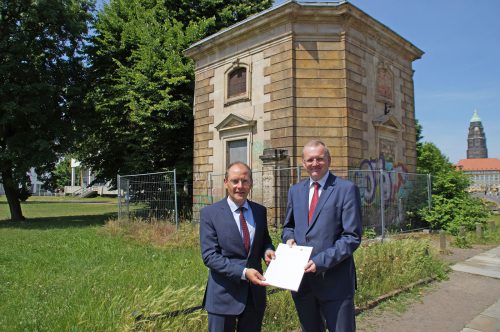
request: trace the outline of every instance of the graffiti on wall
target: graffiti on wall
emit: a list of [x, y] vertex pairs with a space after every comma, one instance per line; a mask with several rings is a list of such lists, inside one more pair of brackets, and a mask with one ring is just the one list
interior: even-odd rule
[[361, 162], [359, 169], [355, 173], [356, 179], [361, 180], [359, 184], [362, 199], [364, 204], [369, 205], [373, 204], [374, 202], [378, 203], [377, 198], [380, 199], [380, 192], [383, 196], [384, 205], [395, 202], [399, 199], [407, 196], [412, 182], [408, 181], [407, 166], [402, 163], [394, 163], [385, 159], [383, 153], [376, 159], [366, 159]]

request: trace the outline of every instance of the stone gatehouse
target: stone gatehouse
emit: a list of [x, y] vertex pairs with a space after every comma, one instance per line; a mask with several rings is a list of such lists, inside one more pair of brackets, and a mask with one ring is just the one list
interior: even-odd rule
[[358, 168], [367, 161], [385, 168], [398, 167], [414, 173], [416, 165], [416, 143], [413, 76], [412, 62], [422, 56], [423, 52], [386, 26], [350, 3], [312, 3], [291, 0], [262, 12], [191, 45], [185, 54], [195, 60], [194, 136], [193, 185], [195, 195], [206, 195], [208, 174], [222, 174], [229, 163], [236, 160], [246, 161], [255, 171], [269, 164], [292, 167], [301, 165], [301, 148], [311, 138], [320, 138], [329, 146], [332, 156], [332, 169], [339, 172]]

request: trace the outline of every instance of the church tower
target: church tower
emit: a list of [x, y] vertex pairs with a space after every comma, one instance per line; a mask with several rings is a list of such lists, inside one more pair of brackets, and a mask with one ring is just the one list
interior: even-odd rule
[[488, 154], [486, 144], [486, 139], [483, 127], [480, 119], [478, 115], [476, 109], [470, 121], [468, 136], [468, 140], [467, 159], [488, 158]]

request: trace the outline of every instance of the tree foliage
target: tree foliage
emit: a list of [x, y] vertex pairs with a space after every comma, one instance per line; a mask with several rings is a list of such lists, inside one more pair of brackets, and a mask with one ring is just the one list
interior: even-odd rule
[[476, 198], [471, 197], [466, 191], [470, 180], [464, 173], [456, 169], [446, 156], [432, 143], [424, 142], [421, 146], [418, 156], [417, 165], [417, 171], [420, 173], [429, 173], [433, 175], [432, 180], [432, 210], [421, 209], [421, 217], [434, 229], [443, 229], [448, 231], [457, 235], [460, 225], [472, 230], [477, 222], [484, 223], [489, 214], [488, 210], [482, 201]]
[[191, 23], [204, 21], [208, 23], [205, 32], [205, 36], [209, 35], [238, 22], [254, 14], [271, 7], [273, 2], [272, 0], [258, 0], [256, 1], [248, 0], [165, 0], [161, 2], [161, 6], [167, 9], [171, 18], [183, 23], [184, 26], [188, 26]]
[[456, 169], [446, 156], [437, 148], [435, 144], [428, 142], [424, 142], [421, 146], [417, 161], [417, 172], [420, 173], [429, 174], [433, 175], [432, 181], [433, 183], [433, 194], [437, 194], [447, 198], [451, 198], [456, 196], [465, 194], [465, 190], [469, 185], [469, 178], [462, 172]]
[[189, 45], [218, 30], [270, 6], [273, 1], [233, 1], [211, 0], [183, 1], [135, 0], [111, 0], [99, 14], [95, 28], [96, 32], [89, 49], [93, 88], [87, 99], [93, 104], [93, 112], [89, 114], [85, 138], [77, 148], [78, 157], [85, 165], [90, 167], [100, 180], [114, 180], [117, 174], [143, 173], [176, 167], [180, 170], [190, 171], [192, 162], [192, 148], [193, 126], [192, 109], [194, 89], [194, 73], [192, 61], [186, 58], [183, 52]]
[[49, 188], [54, 191], [59, 190], [63, 190], [65, 186], [70, 185], [71, 181], [71, 173], [72, 175], [71, 166], [71, 155], [66, 155], [59, 161], [52, 172], [49, 184]]
[[468, 194], [464, 195], [457, 195], [456, 197], [446, 198], [441, 195], [433, 194], [433, 208], [430, 210], [424, 210], [423, 213], [424, 219], [430, 224], [433, 229], [442, 229], [448, 231], [453, 234], [457, 235], [461, 226], [470, 231], [475, 230], [475, 223], [485, 223], [489, 215], [489, 211], [484, 204], [479, 198], [473, 197]]
[[19, 201], [30, 184], [27, 172], [34, 166], [38, 174], [43, 177], [53, 168], [58, 158], [72, 143], [75, 116], [82, 111], [82, 103], [85, 93], [85, 72], [82, 48], [92, 17], [94, 0], [43, 0], [39, 1], [17, 0], [1, 1], [0, 8], [0, 174], [11, 212], [11, 220], [24, 220]]
[[416, 138], [416, 147], [417, 157], [418, 157], [420, 152], [421, 152], [423, 141], [422, 143], [423, 138], [423, 134], [422, 133], [423, 129], [422, 126], [418, 120], [419, 119], [415, 119]]

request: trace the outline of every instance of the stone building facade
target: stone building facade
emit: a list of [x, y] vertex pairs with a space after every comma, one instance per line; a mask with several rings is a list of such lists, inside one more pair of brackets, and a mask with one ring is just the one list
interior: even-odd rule
[[301, 147], [312, 138], [320, 138], [329, 146], [332, 157], [332, 169], [341, 173], [367, 165], [413, 172], [416, 166], [416, 142], [413, 75], [412, 62], [422, 56], [423, 52], [383, 24], [349, 3], [310, 3], [291, 0], [256, 15], [191, 45], [185, 54], [195, 60], [194, 141], [194, 195], [214, 194], [206, 189], [207, 174], [222, 174], [232, 160], [244, 160], [254, 169], [261, 169], [268, 163], [282, 166], [301, 166]]

